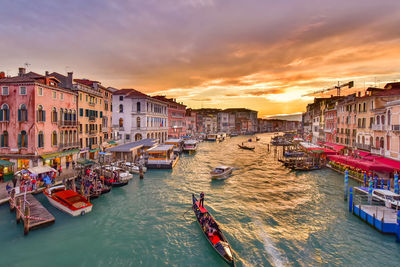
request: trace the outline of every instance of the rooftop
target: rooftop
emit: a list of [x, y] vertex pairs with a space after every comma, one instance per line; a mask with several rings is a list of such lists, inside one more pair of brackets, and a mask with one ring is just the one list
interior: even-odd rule
[[125, 144], [118, 146], [112, 147], [105, 150], [108, 152], [129, 152], [133, 150], [134, 149], [142, 147], [151, 147], [155, 145], [158, 141], [158, 139], [143, 139], [138, 141]]

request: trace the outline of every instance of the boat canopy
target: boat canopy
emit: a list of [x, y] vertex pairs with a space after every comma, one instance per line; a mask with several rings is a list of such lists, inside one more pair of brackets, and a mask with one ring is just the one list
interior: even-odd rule
[[195, 140], [185, 140], [184, 143], [186, 145], [193, 145], [197, 144], [197, 141]]
[[182, 139], [169, 139], [165, 141], [165, 144], [174, 143], [180, 143], [184, 140]]

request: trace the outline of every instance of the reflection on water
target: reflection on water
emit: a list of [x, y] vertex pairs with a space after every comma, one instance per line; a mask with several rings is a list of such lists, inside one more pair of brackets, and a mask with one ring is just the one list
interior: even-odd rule
[[[343, 200], [343, 177], [329, 170], [322, 170], [311, 172], [290, 172], [274, 160], [274, 153], [267, 154], [267, 145], [271, 135], [263, 134], [260, 142], [254, 143], [256, 151], [240, 150], [236, 146], [250, 137], [236, 137], [220, 143], [205, 142], [200, 144], [198, 153], [191, 155], [184, 155], [173, 170], [148, 170], [143, 181], [136, 178], [128, 186], [114, 189], [111, 193], [93, 201], [94, 205], [93, 212], [82, 217], [72, 218], [51, 207], [42, 195], [38, 197], [56, 217], [56, 223], [49, 227], [31, 232], [28, 237], [23, 236], [21, 226], [15, 224], [15, 215], [9, 213], [7, 206], [0, 206], [0, 241], [2, 245], [2, 266], [54, 266], [54, 262], [61, 266], [138, 266], [161, 266], [165, 265], [182, 266], [222, 266], [226, 265], [208, 244], [195, 221], [191, 209], [191, 193], [206, 192], [205, 204], [221, 226], [234, 251], [239, 266], [304, 266], [328, 264], [333, 265], [377, 265], [396, 266], [400, 259], [400, 247], [393, 236], [383, 236], [347, 212], [347, 204]], [[228, 165], [236, 168], [231, 177], [223, 181], [211, 181], [208, 172], [218, 165]]]

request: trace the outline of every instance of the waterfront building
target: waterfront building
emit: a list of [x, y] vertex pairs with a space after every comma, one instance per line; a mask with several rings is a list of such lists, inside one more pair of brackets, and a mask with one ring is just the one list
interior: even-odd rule
[[218, 113], [222, 110], [218, 109], [197, 109], [193, 111], [197, 112], [196, 113], [196, 124], [197, 132], [200, 133], [217, 133], [218, 129], [218, 119], [217, 121]]
[[186, 135], [185, 115], [186, 113], [186, 106], [181, 103], [176, 102], [176, 99], [171, 99], [164, 96], [155, 96], [152, 98], [162, 101], [167, 104], [168, 108], [168, 138], [179, 138]]
[[337, 126], [336, 143], [342, 145], [349, 147], [355, 147], [356, 145], [357, 120], [355, 119], [354, 104], [356, 98], [356, 94], [352, 94], [342, 98], [338, 101], [337, 110]]
[[[385, 155], [391, 158], [396, 160], [400, 160], [400, 100], [393, 100], [395, 101], [390, 101], [386, 103], [385, 107], [387, 115], [387, 120], [389, 131], [388, 135], [389, 139], [388, 145], [386, 146], [387, 152], [386, 150]], [[375, 148], [381, 150], [381, 148], [385, 149], [384, 140], [375, 137]], [[379, 151], [381, 155], [381, 153], [383, 152]]]
[[168, 104], [163, 101], [152, 97], [133, 89], [122, 89], [114, 92], [112, 98], [113, 111], [112, 116], [112, 126], [115, 130], [117, 135], [117, 139], [121, 139], [123, 143], [127, 143], [144, 139], [158, 139], [161, 143], [168, 139]]
[[77, 154], [76, 143], [78, 138], [77, 127], [77, 93], [59, 86], [60, 82], [56, 77], [49, 75], [42, 75], [32, 72], [26, 73], [25, 68], [19, 68], [18, 75], [13, 77], [5, 77], [4, 72], [0, 73], [0, 127], [1, 137], [0, 158], [9, 161], [14, 162], [17, 170], [35, 166], [49, 165], [52, 166], [58, 165], [65, 166], [69, 162], [76, 159]]
[[110, 105], [112, 96], [110, 91], [99, 83], [101, 82], [85, 79], [74, 79], [73, 89], [78, 93], [78, 105], [79, 137], [80, 157], [83, 158], [95, 159], [102, 146], [103, 142], [109, 139], [111, 135], [111, 107]]
[[257, 131], [257, 123], [258, 113], [259, 112], [244, 108], [229, 108], [231, 109], [226, 109], [222, 112], [229, 113], [234, 113], [235, 115], [235, 131], [243, 133], [243, 134], [254, 133]]
[[193, 110], [189, 108], [190, 109], [186, 109], [185, 118], [185, 123], [186, 131], [188, 135], [192, 135], [197, 133], [196, 111]]

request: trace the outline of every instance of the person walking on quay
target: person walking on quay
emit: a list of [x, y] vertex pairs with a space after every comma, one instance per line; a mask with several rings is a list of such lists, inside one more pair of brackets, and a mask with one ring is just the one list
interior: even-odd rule
[[14, 188], [15, 188], [17, 183], [17, 179], [15, 175], [14, 174], [12, 179], [13, 187]]
[[205, 196], [203, 192], [201, 192], [200, 195], [199, 207], [204, 207], [204, 196]]
[[58, 170], [59, 174], [60, 177], [62, 173], [62, 168], [60, 163]]

